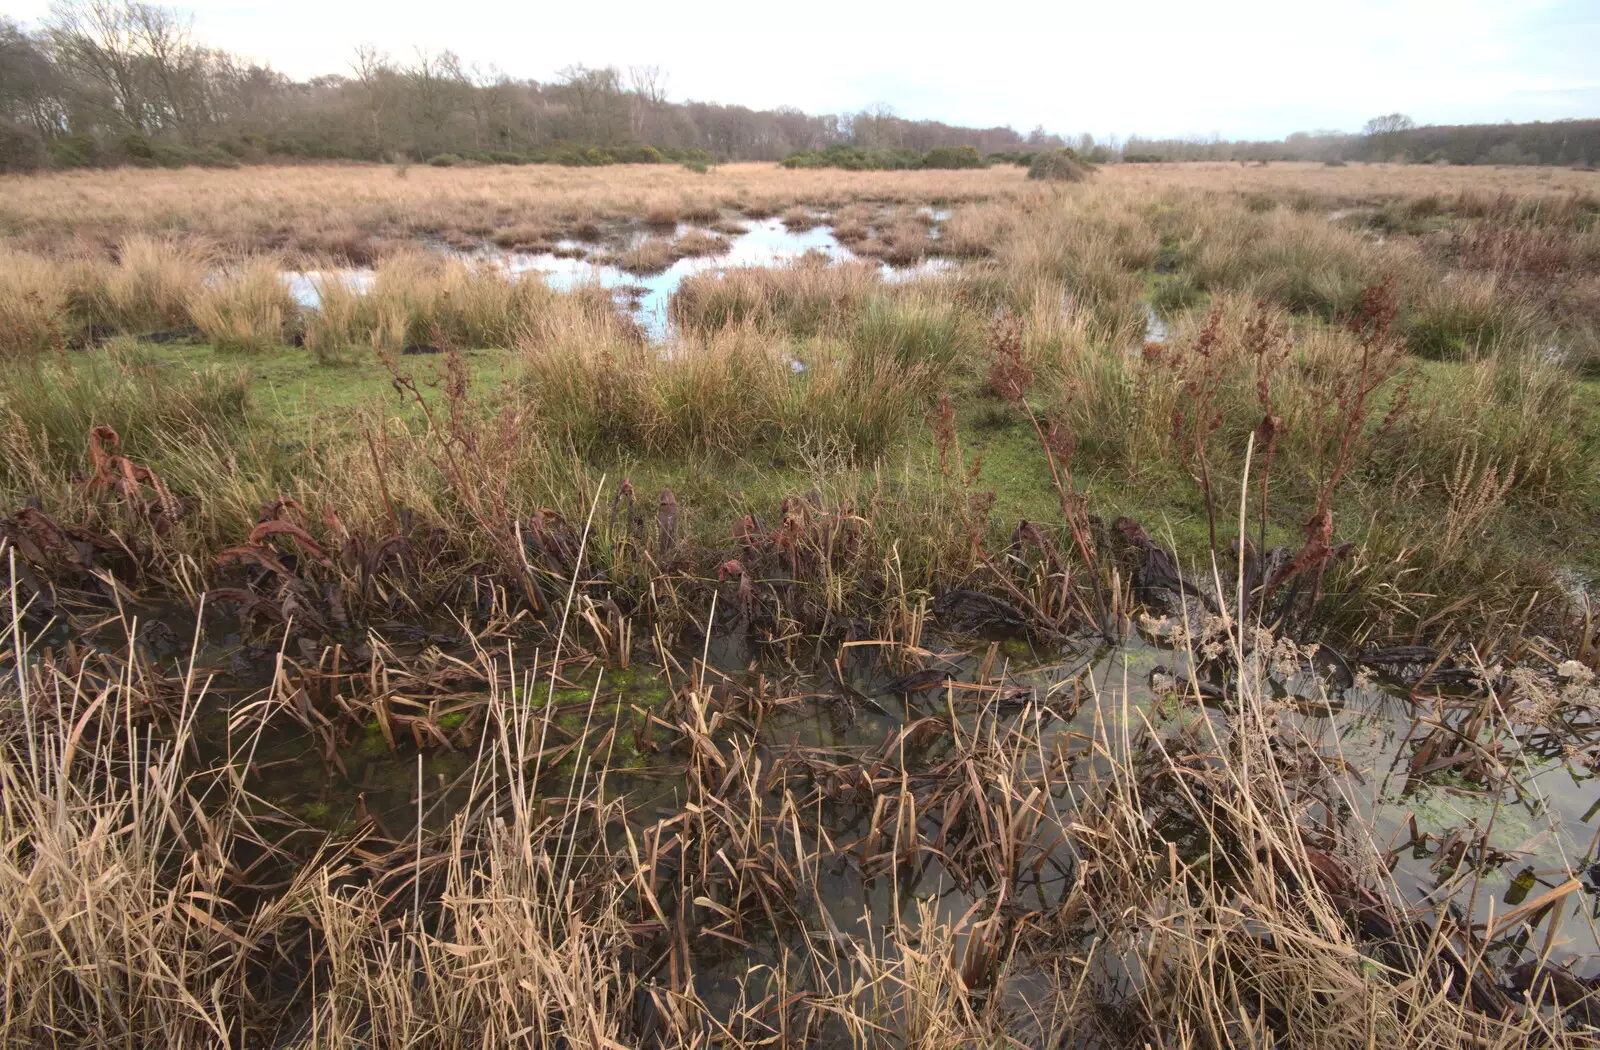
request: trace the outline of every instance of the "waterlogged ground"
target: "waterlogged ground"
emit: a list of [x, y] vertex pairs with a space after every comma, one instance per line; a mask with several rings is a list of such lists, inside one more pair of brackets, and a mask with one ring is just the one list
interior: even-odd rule
[[[436, 246], [474, 265], [497, 269], [517, 279], [537, 275], [558, 291], [596, 285], [610, 290], [653, 342], [666, 342], [673, 332], [668, 310], [670, 298], [688, 276], [736, 268], [778, 267], [808, 255], [822, 255], [834, 262], [856, 262], [864, 257], [838, 241], [831, 227], [823, 223], [806, 229], [791, 229], [779, 218], [742, 220], [743, 232], [725, 235], [726, 251], [677, 259], [656, 273], [629, 272], [612, 261], [620, 254], [637, 247], [648, 238], [668, 238], [669, 230], [637, 228], [615, 230], [600, 242], [562, 240], [550, 251], [526, 252], [487, 247], [464, 252]], [[360, 292], [370, 288], [376, 272], [368, 267], [324, 271], [291, 271], [284, 277], [300, 305], [315, 309], [319, 304], [318, 282], [339, 279]], [[885, 280], [897, 282], [927, 277], [954, 270], [956, 261], [932, 255], [911, 265], [878, 264]], [[669, 234], [673, 240], [696, 234], [712, 237], [715, 231], [680, 222]], [[935, 223], [948, 219], [948, 212], [926, 210], [926, 219]], [[936, 225], [928, 231], [935, 242], [939, 231]]]
[[[1101, 638], [1049, 645], [1023, 638], [932, 637], [916, 652], [865, 641], [767, 667], [743, 636], [715, 636], [664, 670], [652, 667], [608, 668], [592, 662], [526, 678], [499, 701], [529, 705], [541, 714], [541, 792], [560, 797], [605, 772], [607, 796], [627, 796], [632, 824], [643, 827], [681, 812], [689, 801], [682, 750], [655, 747], [649, 725], [683, 717], [672, 705], [685, 691], [758, 690], [769, 700], [753, 731], [764, 756], [800, 758], [823, 823], [835, 843], [862, 842], [872, 830], [873, 797], [857, 796], [845, 769], [915, 748], [918, 768], [935, 766], [965, 741], [1026, 722], [1037, 727], [1040, 746], [1026, 774], [1075, 751], [1073, 775], [1086, 775], [1094, 759], [1085, 741], [1136, 737], [1141, 730], [1222, 752], [1240, 717], [1221, 674], [1198, 670], [1204, 701], [1196, 699], [1187, 656], [1156, 634], [1133, 633], [1112, 645]], [[1272, 746], [1333, 777], [1311, 820], [1371, 849], [1424, 919], [1443, 905], [1460, 920], [1486, 924], [1581, 873], [1583, 885], [1561, 899], [1535, 936], [1548, 939], [1551, 960], [1586, 978], [1600, 974], [1600, 882], [1587, 871], [1600, 824], [1600, 789], [1591, 764], [1600, 733], [1583, 721], [1559, 736], [1543, 730], [1501, 740], [1497, 759], [1513, 772], [1498, 790], [1462, 776], [1462, 764], [1413, 775], [1418, 745], [1443, 710], [1477, 701], [1432, 689], [1416, 696], [1396, 679], [1319, 673], [1309, 665], [1271, 678], [1277, 717]], [[247, 767], [247, 788], [281, 818], [341, 835], [368, 821], [399, 842], [418, 825], [441, 830], [469, 795], [487, 737], [489, 695], [470, 686], [454, 692], [397, 689], [392, 719], [373, 718], [330, 734], [294, 718], [268, 688], [288, 657], [265, 646], [243, 646], [220, 619], [208, 623], [198, 657], [212, 684], [200, 728], [202, 761]], [[924, 857], [909, 879], [873, 878], [847, 855], [818, 869], [816, 913], [831, 937], [870, 937], [898, 908], [908, 920], [923, 903], [954, 923], [976, 902], [939, 862]], [[460, 638], [399, 628], [371, 636], [384, 661], [435, 668], [472, 656]], [[1058, 905], [1072, 885], [1073, 859], [1059, 845], [1024, 887], [1025, 905], [1045, 909]], [[1199, 827], [1160, 826], [1189, 864], [1208, 863], [1212, 845]], [[707, 969], [730, 997], [750, 961], [736, 952]], [[1520, 922], [1491, 941], [1509, 967], [1527, 947]], [[169, 639], [167, 657], [181, 656], [194, 622], [173, 618], [155, 633]], [[520, 667], [537, 668], [541, 653], [512, 649]], [[407, 719], [422, 714], [435, 729], [416, 730]], [[370, 652], [351, 652], [345, 660], [373, 660]], [[1071, 790], [1055, 804], [1070, 813]]]

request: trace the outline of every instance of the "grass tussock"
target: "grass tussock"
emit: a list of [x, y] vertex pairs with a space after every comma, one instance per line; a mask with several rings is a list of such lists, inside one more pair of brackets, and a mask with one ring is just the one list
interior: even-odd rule
[[187, 306], [189, 318], [205, 340], [217, 349], [229, 352], [264, 352], [284, 345], [300, 311], [276, 264], [270, 261], [258, 261], [212, 278], [190, 297]]
[[626, 271], [640, 275], [651, 275], [662, 272], [681, 259], [694, 257], [720, 255], [728, 250], [730, 242], [724, 236], [698, 229], [691, 229], [675, 239], [665, 236], [649, 236], [627, 249], [610, 257], [609, 262]]
[[305, 345], [321, 358], [335, 360], [354, 349], [371, 348], [394, 352], [413, 346], [512, 347], [529, 327], [540, 323], [547, 313], [561, 310], [572, 298], [556, 293], [540, 281], [509, 276], [493, 268], [416, 252], [392, 256], [378, 265], [368, 289], [336, 273], [324, 272], [311, 279], [319, 297], [318, 308], [305, 314]]
[[68, 315], [68, 291], [65, 276], [57, 262], [29, 253], [6, 250], [0, 252], [0, 357], [24, 356], [64, 347], [72, 325]]
[[948, 308], [932, 303], [878, 301], [868, 306], [846, 337], [816, 336], [802, 340], [746, 322], [690, 333], [665, 353], [602, 324], [574, 326], [524, 346], [528, 382], [537, 415], [550, 429], [584, 449], [626, 449], [645, 455], [712, 453], [727, 456], [747, 455], [758, 449], [828, 448], [855, 460], [879, 455], [920, 421], [920, 406], [926, 406], [972, 344], [971, 329]]
[[131, 334], [181, 330], [192, 324], [188, 306], [195, 293], [205, 284], [209, 269], [206, 257], [190, 246], [145, 236], [134, 236], [119, 244], [113, 263], [84, 259], [73, 265], [69, 280], [73, 314], [85, 325]]
[[1526, 344], [1535, 327], [1526, 304], [1516, 292], [1507, 288], [1491, 273], [1458, 272], [1445, 275], [1443, 279], [1429, 282], [1414, 298], [1402, 325], [1409, 346], [1420, 356], [1436, 359], [1459, 359], [1491, 354], [1503, 347], [1514, 349]]
[[689, 329], [711, 330], [753, 323], [762, 326], [779, 328], [798, 336], [810, 336], [825, 329], [842, 316], [850, 315], [882, 285], [877, 268], [868, 264], [831, 265], [824, 257], [803, 257], [786, 267], [731, 269], [723, 272], [691, 276], [682, 283], [670, 302], [673, 320]]

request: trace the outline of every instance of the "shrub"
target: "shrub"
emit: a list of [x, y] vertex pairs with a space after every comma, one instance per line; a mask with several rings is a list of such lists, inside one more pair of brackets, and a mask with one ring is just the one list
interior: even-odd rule
[[953, 147], [936, 147], [923, 156], [919, 167], [931, 169], [961, 169], [982, 168], [983, 160], [976, 147], [968, 145]]
[[80, 133], [55, 140], [50, 146], [51, 159], [54, 166], [60, 168], [82, 168], [94, 166], [100, 161], [102, 151], [99, 142], [92, 136], [85, 133]]
[[666, 161], [683, 164], [698, 163], [708, 166], [714, 165], [718, 161], [714, 153], [697, 147], [659, 147], [658, 151]]
[[47, 158], [40, 136], [33, 129], [8, 121], [0, 120], [0, 172], [31, 172], [42, 166]]
[[1092, 165], [1080, 158], [1076, 152], [1068, 148], [1037, 152], [1029, 166], [1027, 177], [1032, 180], [1079, 182], [1085, 180], [1092, 171]]
[[177, 169], [189, 164], [199, 162], [199, 155], [183, 146], [170, 143], [157, 142], [152, 144], [152, 158], [155, 164], [161, 167], [171, 169]]
[[662, 162], [664, 158], [661, 152], [654, 147], [647, 145], [633, 145], [614, 148], [611, 152], [616, 162], [629, 164], [636, 163], [653, 164]]
[[427, 162], [430, 166], [439, 167], [449, 167], [458, 165], [463, 163], [463, 158], [455, 154], [449, 153], [441, 153], [428, 158]]
[[923, 166], [924, 156], [912, 150], [894, 149], [868, 149], [836, 143], [821, 152], [801, 151], [790, 155], [780, 162], [785, 168], [819, 168], [830, 167], [848, 170], [907, 170]]
[[599, 166], [611, 165], [617, 162], [617, 158], [610, 150], [599, 147], [591, 147], [583, 153], [584, 162], [590, 165]]
[[213, 145], [208, 147], [198, 155], [197, 162], [207, 167], [230, 169], [236, 169], [241, 167], [241, 161], [224, 147], [220, 145]]
[[113, 146], [114, 151], [127, 161], [142, 166], [150, 166], [156, 162], [156, 151], [154, 145], [146, 136], [135, 133], [127, 133], [118, 138]]

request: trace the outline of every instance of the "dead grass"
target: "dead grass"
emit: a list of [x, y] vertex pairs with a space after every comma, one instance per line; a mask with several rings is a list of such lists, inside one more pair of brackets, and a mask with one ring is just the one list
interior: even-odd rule
[[911, 203], [972, 200], [1013, 192], [1023, 186], [1023, 173], [1009, 167], [959, 172], [791, 172], [770, 164], [731, 164], [703, 176], [669, 165], [569, 169], [557, 167], [414, 169], [398, 180], [387, 166], [337, 165], [241, 169], [233, 172], [165, 171], [73, 173], [30, 179], [0, 177], [0, 228], [21, 231], [12, 242], [49, 253], [80, 237], [104, 240], [182, 229], [197, 240], [239, 256], [265, 249], [338, 257], [341, 243], [353, 248], [352, 264], [371, 264], [373, 243], [503, 229], [528, 223], [574, 235], [585, 224], [648, 216], [713, 223], [727, 211], [773, 215], [800, 203], [829, 207], [862, 198]]
[[[200, 709], [216, 704], [190, 653], [170, 677], [115, 652], [88, 657], [86, 672], [48, 659], [15, 680], [0, 712], [0, 921], [6, 1045], [319, 1046], [694, 1046], [847, 1045], [868, 1050], [949, 1045], [1056, 1045], [1070, 1035], [1111, 1047], [1309, 1046], [1349, 1050], [1387, 1044], [1433, 1049], [1587, 1046], [1583, 988], [1557, 984], [1558, 1008], [1514, 1002], [1494, 984], [1484, 945], [1443, 911], [1418, 921], [1364, 824], [1322, 822], [1316, 814], [1355, 801], [1329, 761], [1298, 762], [1324, 744], [1271, 695], [1268, 666], [1296, 651], [1223, 620], [1214, 640], [1240, 671], [1228, 721], [1210, 719], [1180, 684], [1165, 715], [1107, 686], [1079, 690], [1085, 733], [1053, 732], [1035, 697], [1014, 714], [984, 702], [971, 715], [931, 714], [864, 748], [773, 746], [747, 727], [805, 698], [717, 681], [695, 662], [645, 723], [651, 745], [676, 764], [681, 795], [636, 813], [613, 790], [624, 708], [599, 688], [573, 707], [557, 701], [556, 664], [516, 667], [489, 645], [447, 671], [476, 687], [456, 815], [426, 819], [429, 785], [418, 785], [416, 820], [391, 830], [370, 816], [330, 837], [258, 797], [253, 755], [267, 721], [316, 707], [330, 727], [346, 717], [332, 701], [299, 694], [289, 675], [231, 712], [236, 744], [206, 764], [187, 762]], [[933, 868], [975, 902], [958, 915], [919, 895], [858, 918], [834, 887], [910, 884]], [[339, 692], [416, 675], [385, 648]], [[1533, 902], [1495, 928], [1533, 941], [1553, 924]], [[382, 711], [399, 699], [385, 687], [360, 702]], [[853, 834], [819, 816], [827, 810], [860, 820]], [[758, 965], [727, 949], [762, 941]], [[405, 743], [393, 764], [406, 771], [420, 751]]]
[[0, 356], [26, 356], [65, 345], [71, 325], [68, 313], [68, 286], [59, 264], [39, 256], [8, 250], [0, 254]]
[[784, 268], [739, 268], [688, 277], [673, 296], [671, 307], [674, 320], [688, 327], [710, 330], [752, 322], [762, 325], [778, 326], [798, 336], [813, 335], [849, 315], [882, 284], [877, 268], [869, 264], [832, 265], [825, 257], [804, 257]]
[[726, 237], [698, 229], [689, 229], [674, 243], [674, 253], [681, 258], [720, 255], [729, 250], [730, 242]]
[[640, 275], [648, 275], [658, 273], [668, 268], [677, 258], [674, 242], [668, 237], [652, 236], [644, 239], [634, 246], [610, 257], [611, 263], [628, 272]]
[[70, 265], [68, 280], [73, 311], [88, 326], [105, 326], [120, 332], [143, 334], [148, 332], [180, 330], [192, 323], [187, 308], [193, 294], [204, 285], [208, 275], [208, 259], [192, 246], [146, 236], [132, 236], [119, 244], [109, 265], [96, 258], [82, 258]]
[[274, 262], [265, 260], [247, 264], [211, 278], [189, 297], [187, 315], [204, 338], [219, 350], [239, 352], [263, 352], [283, 345], [300, 311]]

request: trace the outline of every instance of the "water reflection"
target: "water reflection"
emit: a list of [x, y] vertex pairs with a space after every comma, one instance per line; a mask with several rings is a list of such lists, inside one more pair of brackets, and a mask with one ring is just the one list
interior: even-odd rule
[[[627, 309], [652, 341], [664, 342], [673, 334], [668, 308], [672, 294], [692, 275], [737, 268], [782, 266], [809, 254], [820, 254], [835, 262], [857, 261], [863, 257], [838, 242], [830, 226], [821, 225], [798, 231], [786, 228], [779, 217], [748, 222], [744, 232], [728, 237], [728, 249], [720, 254], [681, 258], [657, 273], [640, 275], [603, 260], [605, 255], [578, 241], [562, 240], [551, 251], [532, 253], [487, 248], [457, 255], [473, 265], [492, 267], [512, 276], [539, 274], [553, 289], [566, 290], [592, 284], [613, 290], [618, 303]], [[367, 267], [335, 270], [284, 273], [284, 279], [294, 297], [304, 307], [314, 309], [320, 305], [320, 289], [327, 281], [342, 280], [353, 290], [363, 293], [371, 289], [376, 273]], [[887, 282], [902, 282], [949, 272], [957, 267], [955, 260], [931, 257], [911, 266], [895, 267], [881, 262], [880, 271]], [[651, 233], [639, 231], [622, 240], [622, 248], [634, 247]], [[699, 228], [680, 224], [673, 236], [678, 238]], [[929, 211], [929, 217], [938, 222], [949, 213]]]

